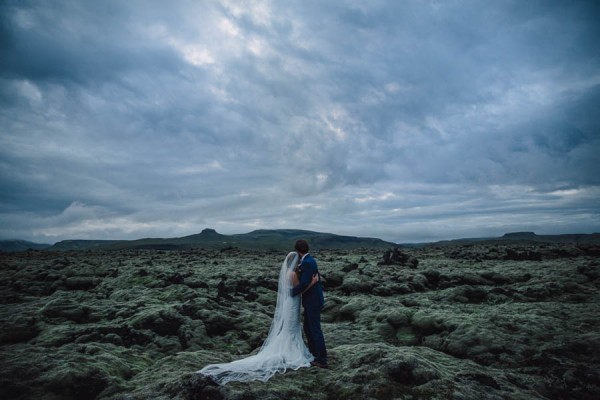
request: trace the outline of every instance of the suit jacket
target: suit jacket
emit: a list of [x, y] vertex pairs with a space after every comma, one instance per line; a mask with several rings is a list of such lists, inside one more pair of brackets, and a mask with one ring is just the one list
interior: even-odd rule
[[[307, 253], [299, 267], [300, 275], [300, 283], [292, 289], [292, 296], [295, 296], [303, 292], [311, 283], [313, 275], [318, 273], [317, 262]], [[302, 303], [304, 307], [316, 305], [320, 307], [324, 305], [324, 299], [323, 290], [320, 282], [318, 282], [302, 294]]]

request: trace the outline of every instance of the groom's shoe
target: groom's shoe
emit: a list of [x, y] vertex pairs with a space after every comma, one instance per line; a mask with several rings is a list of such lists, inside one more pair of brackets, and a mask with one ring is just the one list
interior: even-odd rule
[[312, 360], [311, 365], [314, 366], [321, 368], [326, 369], [328, 368], [328, 365], [317, 361], [313, 361]]

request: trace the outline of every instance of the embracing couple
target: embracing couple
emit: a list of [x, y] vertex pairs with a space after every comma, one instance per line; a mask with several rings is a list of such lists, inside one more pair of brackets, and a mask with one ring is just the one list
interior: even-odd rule
[[[274, 316], [268, 336], [257, 354], [228, 363], [208, 365], [198, 372], [211, 378], [220, 385], [232, 381], [244, 381], [259, 380], [266, 381], [277, 372], [283, 373], [288, 369], [296, 369], [312, 366], [327, 368], [327, 352], [320, 322], [320, 311], [325, 301], [316, 262], [309, 254], [309, 246], [305, 240], [297, 240], [295, 246], [295, 251], [288, 254], [282, 264], [279, 277], [277, 302]], [[303, 340], [300, 323], [300, 303], [304, 307], [303, 320], [303, 328], [308, 344], [308, 349]]]

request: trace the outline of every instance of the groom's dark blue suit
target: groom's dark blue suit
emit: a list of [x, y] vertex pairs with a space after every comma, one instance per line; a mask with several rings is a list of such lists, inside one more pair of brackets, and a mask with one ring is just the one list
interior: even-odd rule
[[303, 292], [310, 284], [314, 274], [318, 274], [317, 263], [309, 254], [306, 254], [299, 267], [300, 275], [300, 283], [292, 289], [292, 296], [296, 296], [302, 293], [302, 303], [304, 310], [304, 323], [303, 327], [308, 343], [309, 350], [315, 358], [315, 361], [327, 366], [327, 352], [320, 322], [320, 312], [324, 302], [323, 290], [320, 282], [318, 282], [305, 292]]

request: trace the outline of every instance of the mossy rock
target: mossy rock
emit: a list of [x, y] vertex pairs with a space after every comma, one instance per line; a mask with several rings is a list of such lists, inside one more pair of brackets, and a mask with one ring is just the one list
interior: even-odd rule
[[135, 329], [147, 329], [155, 332], [159, 335], [165, 336], [170, 335], [177, 335], [179, 328], [185, 321], [184, 317], [174, 309], [169, 307], [163, 308], [144, 310], [132, 319], [131, 324]]

